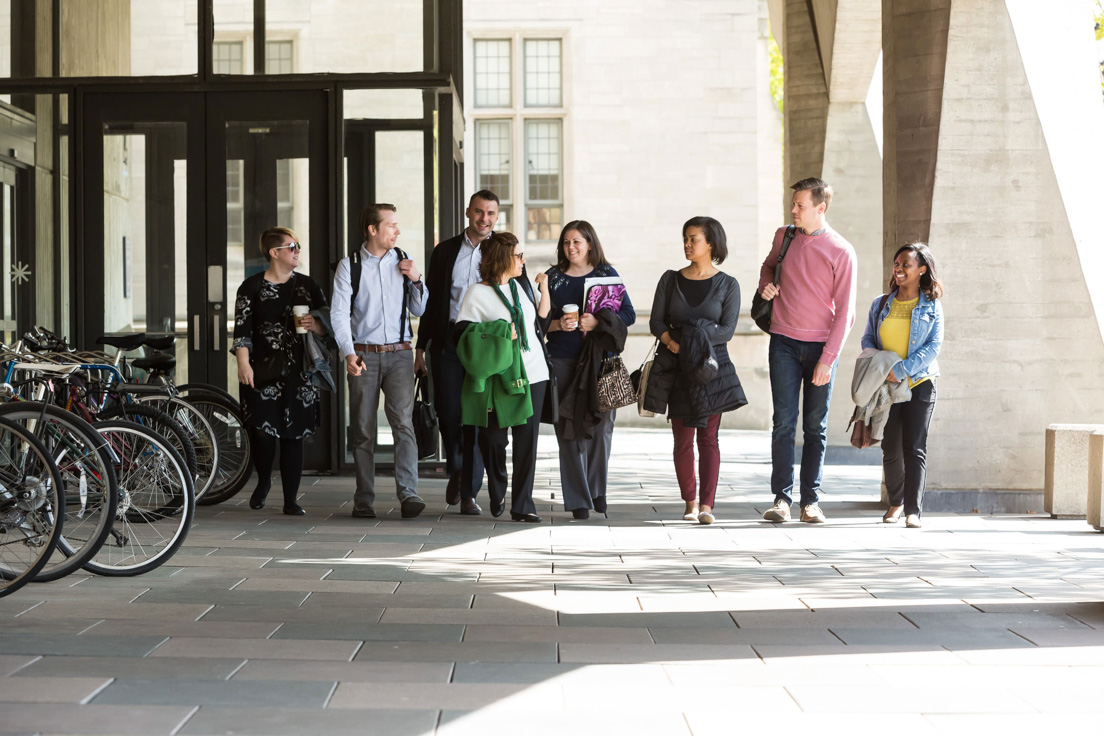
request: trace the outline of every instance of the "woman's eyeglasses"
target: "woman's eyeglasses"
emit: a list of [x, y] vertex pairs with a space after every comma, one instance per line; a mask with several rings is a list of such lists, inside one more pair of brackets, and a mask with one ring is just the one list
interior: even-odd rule
[[297, 242], [293, 242], [286, 245], [276, 247], [275, 250], [286, 249], [294, 249], [295, 252], [298, 252], [302, 250], [302, 245]]
[[525, 256], [524, 252], [520, 253], [515, 253], [513, 254], [515, 258], [522, 260], [524, 260]]

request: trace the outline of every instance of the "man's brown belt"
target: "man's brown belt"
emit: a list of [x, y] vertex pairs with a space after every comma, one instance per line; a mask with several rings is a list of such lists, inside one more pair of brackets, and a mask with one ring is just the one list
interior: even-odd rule
[[354, 350], [357, 352], [380, 353], [401, 351], [413, 349], [411, 342], [399, 342], [401, 343], [386, 344], [382, 345], [354, 344]]

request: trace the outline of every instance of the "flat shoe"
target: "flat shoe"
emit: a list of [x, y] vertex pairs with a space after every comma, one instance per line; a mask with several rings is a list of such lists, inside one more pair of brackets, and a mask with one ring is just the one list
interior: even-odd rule
[[460, 472], [451, 474], [446, 489], [445, 501], [447, 505], [455, 505], [461, 502], [460, 483]]
[[283, 514], [288, 515], [301, 516], [306, 514], [305, 510], [297, 504], [293, 503], [291, 504], [285, 504], [283, 508]]
[[599, 513], [603, 513], [603, 514], [607, 512], [607, 499], [604, 495], [593, 499], [594, 510]]
[[589, 519], [590, 516], [589, 509], [583, 508], [572, 510], [573, 518], [579, 520], [584, 520]]
[[520, 514], [511, 512], [512, 521], [532, 523], [539, 523], [542, 521], [542, 517], [534, 513]]
[[688, 512], [683, 515], [682, 519], [689, 521], [698, 521], [699, 517], [698, 512]]
[[459, 513], [463, 515], [481, 515], [482, 511], [478, 504], [475, 503], [474, 500], [471, 501], [461, 500], [461, 508]]
[[909, 514], [906, 518], [906, 528], [922, 528], [922, 525], [919, 514]]
[[[903, 508], [904, 507], [891, 507], [883, 517], [883, 523], [890, 524], [895, 524], [899, 522]], [[895, 513], [892, 509], [896, 508]]]
[[698, 516], [698, 520], [700, 524], [705, 525], [711, 525], [715, 520], [714, 515], [710, 512], [700, 512]]

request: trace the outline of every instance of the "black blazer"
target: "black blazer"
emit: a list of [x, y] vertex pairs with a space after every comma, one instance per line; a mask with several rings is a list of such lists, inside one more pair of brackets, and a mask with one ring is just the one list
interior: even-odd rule
[[463, 230], [460, 234], [439, 243], [431, 254], [428, 271], [425, 277], [425, 286], [428, 291], [427, 307], [420, 319], [416, 345], [417, 349], [425, 350], [430, 346], [435, 350], [443, 349], [445, 340], [452, 338], [449, 334], [449, 318], [453, 269], [465, 236]]

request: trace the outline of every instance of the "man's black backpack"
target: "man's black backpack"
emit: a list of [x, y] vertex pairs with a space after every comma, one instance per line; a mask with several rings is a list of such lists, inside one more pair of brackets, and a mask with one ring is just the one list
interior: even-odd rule
[[[360, 284], [362, 270], [361, 247], [357, 249], [349, 255], [350, 267], [350, 276], [352, 291], [350, 299], [350, 321], [352, 319]], [[405, 341], [406, 326], [408, 311], [408, 292], [406, 287], [410, 282], [409, 277], [403, 275], [404, 285], [400, 319], [400, 329], [399, 333], [400, 341]], [[396, 246], [394, 249], [399, 257], [400, 261], [410, 258], [404, 251]], [[331, 270], [336, 271], [340, 260], [331, 263]]]
[[[752, 305], [750, 314], [752, 318], [762, 331], [769, 334], [774, 300], [765, 300], [757, 290], [753, 296]], [[791, 225], [787, 227], [776, 265], [773, 283], [776, 287], [779, 282], [783, 260], [796, 231], [796, 227]]]

